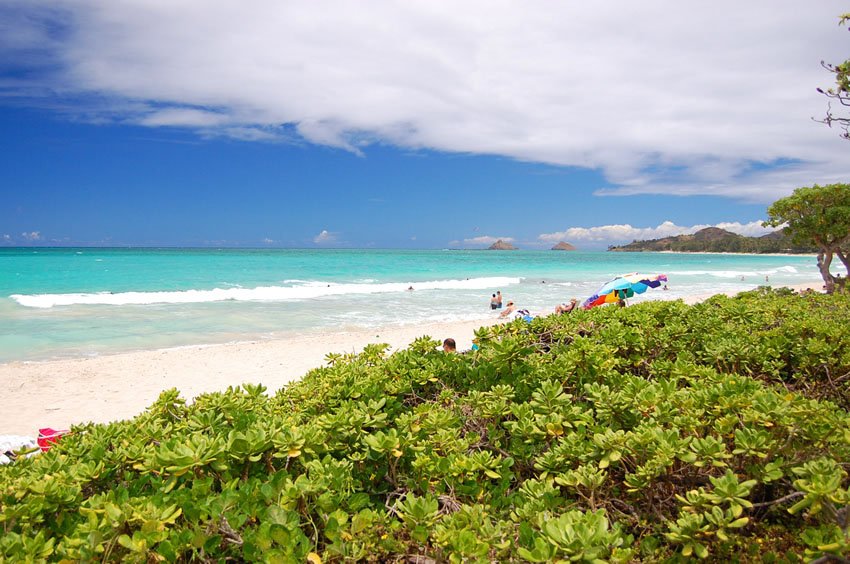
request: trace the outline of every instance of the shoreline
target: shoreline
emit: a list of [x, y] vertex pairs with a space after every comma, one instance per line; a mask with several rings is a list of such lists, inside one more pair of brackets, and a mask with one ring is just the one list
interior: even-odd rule
[[[183, 398], [189, 401], [201, 394], [218, 391], [245, 383], [263, 384], [271, 393], [304, 376], [308, 371], [325, 365], [325, 356], [329, 353], [357, 353], [370, 343], [388, 343], [392, 352], [404, 348], [417, 338], [426, 335], [440, 341], [448, 337], [455, 338], [459, 350], [470, 349], [475, 329], [503, 321], [492, 314], [477, 320], [420, 324], [297, 336], [271, 340], [253, 340], [216, 344], [187, 345], [98, 356], [39, 361], [16, 361], [0, 364], [0, 388], [4, 390], [4, 405], [0, 413], [0, 433], [36, 437], [40, 428], [66, 429], [73, 425], [87, 422], [104, 423], [136, 417], [152, 404], [163, 390], [177, 388]], [[820, 293], [823, 281], [788, 286], [797, 291], [811, 288]], [[688, 296], [682, 300], [691, 305], [723, 292]], [[539, 312], [534, 315], [548, 315], [553, 311]]]

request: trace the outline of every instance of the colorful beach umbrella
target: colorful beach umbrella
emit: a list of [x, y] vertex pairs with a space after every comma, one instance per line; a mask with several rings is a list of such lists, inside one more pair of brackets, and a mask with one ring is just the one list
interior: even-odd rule
[[657, 288], [663, 283], [667, 281], [667, 276], [663, 274], [649, 276], [636, 273], [621, 275], [603, 285], [596, 293], [583, 302], [582, 308], [587, 309], [600, 305], [617, 302], [621, 299], [629, 298], [637, 294], [641, 294], [650, 288]]

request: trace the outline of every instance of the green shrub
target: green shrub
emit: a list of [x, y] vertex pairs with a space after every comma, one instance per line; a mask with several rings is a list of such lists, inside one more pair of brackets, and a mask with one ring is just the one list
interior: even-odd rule
[[244, 560], [297, 561], [390, 560], [418, 555], [438, 561], [624, 561], [708, 557], [718, 560], [787, 561], [793, 555], [850, 557], [847, 462], [850, 458], [850, 347], [843, 327], [850, 310], [847, 296], [799, 296], [760, 290], [733, 298], [717, 297], [692, 307], [678, 302], [651, 302], [627, 308], [601, 308], [478, 330], [480, 351], [446, 355], [427, 336], [390, 356], [385, 345], [371, 345], [358, 355], [329, 355], [328, 364], [269, 397], [262, 386], [248, 385], [201, 396], [188, 405], [171, 389], [134, 421], [79, 426], [47, 453], [0, 468], [0, 561], [137, 561]]

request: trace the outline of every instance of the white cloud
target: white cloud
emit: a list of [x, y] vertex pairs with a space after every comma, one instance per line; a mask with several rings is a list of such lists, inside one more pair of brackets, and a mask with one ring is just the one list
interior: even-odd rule
[[[850, 163], [837, 133], [809, 119], [825, 115], [826, 101], [814, 88], [829, 85], [831, 76], [819, 66], [821, 60], [840, 62], [846, 58], [847, 30], [836, 25], [843, 8], [838, 3], [791, 0], [723, 0], [699, 4], [669, 0], [539, 3], [467, 1], [461, 3], [373, 0], [366, 11], [360, 3], [338, 0], [323, 2], [258, 0], [248, 9], [238, 4], [183, 0], [179, 2], [82, 0], [56, 7], [28, 0], [5, 0], [0, 27], [0, 49], [40, 72], [27, 75], [48, 78], [0, 80], [0, 93], [30, 97], [36, 92], [92, 93], [109, 104], [101, 118], [145, 125], [191, 127], [203, 135], [224, 135], [255, 142], [300, 136], [310, 142], [365, 154], [373, 143], [465, 153], [501, 155], [523, 160], [602, 169], [612, 185], [598, 194], [714, 194], [756, 202], [769, 202], [801, 185], [847, 179]], [[50, 19], [62, 24], [63, 34], [47, 34]], [[80, 111], [94, 120], [90, 105]]]
[[754, 237], [762, 236], [775, 231], [783, 227], [783, 226], [776, 228], [762, 226], [762, 221], [755, 221], [744, 224], [737, 222], [722, 222], [714, 225], [714, 226], [743, 236]]
[[743, 224], [739, 222], [724, 222], [713, 225], [703, 224], [688, 226], [680, 226], [670, 221], [665, 221], [655, 227], [637, 227], [627, 224], [596, 226], [588, 228], [580, 227], [569, 228], [563, 231], [538, 235], [538, 239], [544, 243], [556, 243], [560, 241], [567, 241], [573, 243], [605, 243], [610, 244], [628, 242], [635, 240], [648, 240], [693, 233], [708, 227], [716, 227], [745, 236], [760, 236], [775, 231], [775, 228], [763, 227], [761, 220]]
[[480, 236], [473, 238], [464, 239], [463, 241], [464, 245], [491, 245], [497, 241], [501, 240], [508, 243], [511, 243], [515, 241], [515, 239], [511, 237], [506, 237], [504, 236], [500, 237], [488, 236]]
[[38, 241], [42, 239], [40, 232], [36, 231], [28, 232], [21, 233], [21, 236], [25, 241], [32, 242]]
[[228, 116], [219, 113], [189, 108], [167, 108], [165, 109], [153, 111], [142, 117], [139, 121], [140, 125], [153, 126], [179, 126], [207, 128], [222, 125], [228, 122]]
[[326, 230], [322, 230], [322, 231], [312, 239], [315, 244], [328, 244], [333, 243], [337, 241], [337, 234], [330, 232]]

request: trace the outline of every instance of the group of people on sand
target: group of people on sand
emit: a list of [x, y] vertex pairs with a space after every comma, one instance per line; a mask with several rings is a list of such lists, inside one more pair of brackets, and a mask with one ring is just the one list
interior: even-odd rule
[[[519, 318], [531, 317], [530, 312], [525, 309], [518, 309], [516, 305], [512, 300], [508, 300], [503, 310], [503, 298], [500, 290], [491, 295], [490, 304], [491, 310], [502, 310], [499, 314], [499, 318], [503, 319], [512, 316]], [[576, 305], [577, 301], [574, 297], [569, 304], [559, 304], [556, 308], [556, 313], [561, 313], [571, 311]]]
[[502, 310], [499, 314], [499, 318], [507, 318], [512, 315], [519, 318], [531, 317], [527, 309], [518, 309], [514, 302], [512, 300], [508, 300], [503, 310], [503, 300], [501, 291], [498, 291], [491, 295], [490, 306], [491, 310], [502, 309]]
[[[516, 317], [522, 317], [531, 316], [527, 309], [518, 309], [516, 305], [512, 300], [508, 300], [504, 309], [499, 314], [499, 318], [507, 318], [513, 314]], [[575, 297], [568, 302], [558, 304], [555, 309], [555, 313], [559, 314], [572, 312], [578, 306], [578, 301]], [[502, 296], [500, 290], [491, 295], [490, 306], [492, 310], [502, 309]]]
[[[513, 314], [519, 317], [523, 317], [530, 316], [528, 310], [518, 309], [514, 302], [509, 300], [504, 310], [499, 314], [499, 318], [506, 318]], [[578, 306], [578, 300], [575, 298], [571, 298], [570, 301], [559, 304], [555, 307], [554, 313], [559, 314], [569, 313], [575, 310]], [[619, 299], [617, 305], [620, 307], [625, 307], [626, 305], [625, 299]]]

